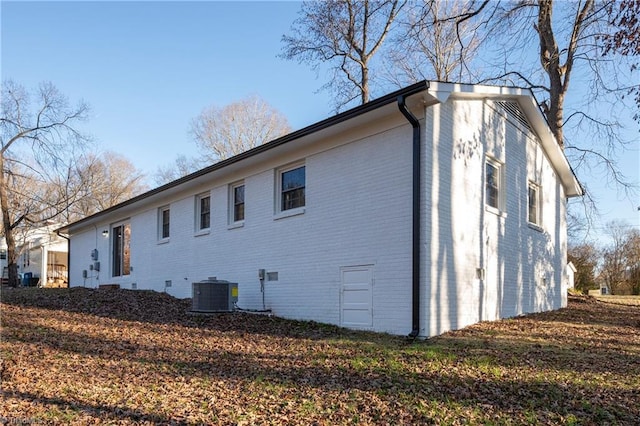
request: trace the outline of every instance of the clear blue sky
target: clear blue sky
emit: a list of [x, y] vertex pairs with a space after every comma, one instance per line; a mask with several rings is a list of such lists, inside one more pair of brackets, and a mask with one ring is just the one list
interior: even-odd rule
[[[332, 103], [327, 93], [317, 91], [325, 82], [323, 72], [318, 77], [309, 67], [277, 58], [281, 48], [281, 36], [288, 32], [301, 4], [295, 2], [13, 2], [1, 1], [1, 39], [2, 79], [11, 78], [31, 89], [42, 81], [50, 81], [72, 100], [83, 99], [91, 105], [92, 114], [84, 129], [94, 137], [99, 150], [110, 150], [124, 154], [134, 165], [151, 177], [159, 166], [170, 164], [178, 154], [193, 156], [198, 151], [188, 134], [189, 122], [209, 105], [223, 106], [252, 94], [258, 94], [287, 116], [293, 128], [298, 129], [332, 115]], [[640, 228], [640, 199], [623, 200], [598, 177], [581, 177], [592, 188], [605, 215], [602, 222], [621, 217]], [[621, 160], [622, 169], [630, 180], [640, 183], [640, 152], [638, 146], [638, 125], [626, 134], [634, 140], [632, 148]]]
[[322, 84], [313, 71], [294, 62], [278, 59], [281, 36], [288, 30], [300, 6], [292, 2], [54, 2], [6, 2], [2, 1], [2, 78], [11, 78], [29, 88], [45, 80], [53, 82], [59, 90], [73, 100], [83, 99], [91, 105], [92, 115], [86, 126], [101, 148], [122, 153], [147, 174], [152, 175], [159, 165], [170, 163], [179, 154], [195, 155], [196, 149], [188, 134], [189, 122], [209, 105], [223, 106], [252, 94], [261, 96], [288, 117], [293, 128], [300, 128], [332, 115], [331, 105], [327, 95], [315, 93]]

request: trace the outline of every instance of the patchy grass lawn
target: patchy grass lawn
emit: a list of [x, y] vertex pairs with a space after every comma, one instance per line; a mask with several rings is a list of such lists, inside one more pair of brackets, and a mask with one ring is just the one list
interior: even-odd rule
[[244, 314], [221, 314], [209, 317], [186, 315], [190, 303], [160, 293], [120, 290], [72, 289], [13, 289], [2, 292], [2, 344], [0, 420], [44, 424], [352, 424], [638, 424], [640, 420], [640, 307], [608, 304], [585, 298], [572, 298], [568, 309], [478, 325], [425, 341], [411, 342], [399, 337], [348, 331], [330, 326]]
[[612, 303], [640, 306], [640, 296], [629, 296], [607, 295], [598, 295], [594, 297], [599, 301], [603, 302]]

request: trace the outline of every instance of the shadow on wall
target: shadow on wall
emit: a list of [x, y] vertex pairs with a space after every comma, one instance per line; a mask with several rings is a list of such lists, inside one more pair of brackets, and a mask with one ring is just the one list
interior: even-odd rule
[[[528, 224], [528, 188], [530, 179], [542, 184], [544, 178], [542, 157], [538, 151], [539, 147], [511, 125], [507, 125], [506, 141], [508, 142], [505, 147], [507, 158], [527, 158], [525, 162], [514, 161], [508, 165], [507, 192], [512, 194], [508, 201], [515, 214], [507, 218], [505, 234], [501, 236], [507, 244], [511, 237], [517, 241], [517, 247], [510, 246], [509, 251], [518, 251], [512, 264], [503, 255], [502, 262], [505, 272], [504, 285], [516, 287], [516, 292], [504, 292], [504, 294], [516, 294], [515, 300], [505, 299], [502, 303], [502, 309], [508, 317], [525, 313], [545, 311], [559, 308], [561, 300], [561, 271], [555, 271], [554, 266], [561, 256], [556, 251], [560, 249], [558, 228], [560, 213], [559, 209], [555, 209], [554, 223], [544, 222], [544, 228], [539, 229]], [[543, 190], [540, 196], [553, 197], [556, 203], [560, 194], [545, 194]], [[548, 229], [554, 233], [554, 240], [549, 233]], [[554, 187], [558, 191], [559, 183]]]
[[[557, 232], [561, 212], [554, 208], [555, 222], [544, 225], [554, 234], [528, 226], [528, 186], [530, 179], [539, 181], [544, 163], [538, 158], [530, 165], [528, 159], [539, 154], [528, 146], [530, 139], [484, 102], [481, 111], [483, 117], [479, 129], [477, 123], [477, 110], [455, 111], [459, 121], [454, 125], [451, 117], [451, 104], [431, 108], [431, 121], [427, 121], [426, 131], [431, 132], [433, 146], [427, 148], [424, 155], [425, 169], [426, 221], [424, 254], [427, 295], [423, 298], [427, 319], [428, 334], [437, 334], [450, 329], [457, 329], [478, 321], [495, 319], [559, 308], [561, 303], [561, 272], [554, 269], [560, 257], [561, 237]], [[504, 164], [500, 214], [487, 211], [485, 207], [485, 156], [492, 157]], [[556, 184], [556, 193], [546, 195], [558, 201], [560, 188]]]
[[[485, 290], [483, 281], [474, 279], [476, 271], [484, 260], [482, 226], [476, 227], [473, 221], [483, 222], [484, 209], [475, 204], [482, 189], [473, 185], [483, 185], [480, 180], [483, 151], [483, 129], [473, 131], [477, 126], [464, 126], [465, 122], [473, 124], [477, 118], [472, 111], [466, 110], [462, 114], [450, 103], [430, 108], [431, 119], [425, 127], [431, 136], [432, 146], [426, 146], [424, 160], [426, 208], [424, 214], [426, 218], [424, 257], [427, 293], [424, 298], [428, 335], [435, 335], [453, 329], [457, 329], [484, 319], [485, 303]], [[458, 116], [455, 124], [451, 116]]]
[[444, 330], [457, 328], [458, 320], [456, 307], [457, 295], [457, 278], [454, 251], [454, 238], [452, 224], [452, 182], [451, 167], [447, 167], [447, 160], [453, 157], [453, 143], [447, 143], [453, 133], [453, 121], [447, 119], [448, 114], [442, 110], [452, 107], [448, 104], [432, 106], [429, 111], [434, 117], [426, 122], [425, 129], [430, 132], [432, 145], [424, 148], [422, 173], [425, 173], [423, 194], [425, 195], [425, 228], [423, 232], [425, 238], [423, 246], [425, 260], [423, 264], [427, 290], [422, 298], [426, 327], [425, 334], [430, 335], [439, 334]]

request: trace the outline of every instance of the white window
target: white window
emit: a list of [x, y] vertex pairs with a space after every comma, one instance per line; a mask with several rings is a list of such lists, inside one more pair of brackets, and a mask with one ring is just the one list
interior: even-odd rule
[[211, 206], [210, 193], [200, 194], [201, 195], [196, 196], [196, 203], [195, 208], [196, 216], [195, 220], [196, 226], [196, 231], [201, 231], [210, 229]]
[[129, 275], [131, 267], [130, 264], [130, 243], [131, 229], [129, 223], [121, 223], [123, 224], [114, 225], [111, 232], [112, 240], [112, 276], [115, 277]]
[[295, 209], [299, 209], [305, 206], [305, 198], [306, 172], [304, 164], [297, 164], [285, 168], [279, 169], [277, 175], [277, 186], [278, 190], [277, 195], [277, 211], [282, 212]]
[[170, 235], [170, 210], [169, 206], [165, 206], [158, 209], [158, 239], [162, 241], [169, 239]]
[[245, 217], [245, 189], [244, 182], [238, 182], [230, 185], [229, 196], [229, 222], [232, 224], [239, 224], [243, 222]]
[[528, 186], [528, 222], [535, 225], [540, 226], [540, 193], [539, 186], [535, 184], [530, 182]]
[[503, 197], [502, 168], [501, 164], [494, 160], [487, 158], [485, 165], [485, 204], [490, 207], [498, 210], [502, 210], [504, 205]]

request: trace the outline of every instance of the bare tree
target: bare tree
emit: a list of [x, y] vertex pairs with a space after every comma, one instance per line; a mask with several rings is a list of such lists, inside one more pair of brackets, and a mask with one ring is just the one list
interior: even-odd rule
[[188, 175], [206, 166], [207, 161], [201, 158], [190, 158], [184, 155], [178, 155], [172, 164], [159, 167], [154, 175], [154, 180], [157, 185], [162, 185]]
[[606, 233], [610, 240], [610, 244], [603, 249], [603, 260], [601, 272], [601, 276], [613, 294], [621, 294], [633, 292], [638, 285], [635, 281], [637, 277], [637, 270], [640, 265], [640, 260], [638, 246], [640, 242], [640, 233], [629, 226], [629, 224], [623, 221], [611, 221], [606, 226]]
[[108, 151], [101, 154], [88, 154], [79, 158], [77, 162], [69, 169], [67, 175], [60, 177], [50, 184], [51, 190], [59, 193], [58, 198], [74, 200], [64, 212], [65, 222], [72, 222], [108, 208], [133, 197], [148, 189], [144, 181], [144, 176], [125, 156]]
[[633, 295], [640, 295], [640, 231], [636, 229], [631, 229], [625, 242], [624, 250], [627, 260], [626, 270], [625, 273], [629, 289]]
[[[640, 0], [622, 0], [608, 5], [607, 10], [609, 14], [609, 23], [615, 30], [611, 33], [601, 35], [604, 42], [604, 56], [613, 56], [613, 54], [618, 54], [624, 56], [632, 56], [636, 57], [640, 56]], [[626, 94], [634, 96], [635, 104], [640, 108], [640, 84], [637, 84], [629, 86]], [[638, 68], [638, 62], [633, 62], [630, 66], [630, 72], [637, 72]], [[640, 112], [636, 111], [633, 118], [637, 121], [640, 121]]]
[[[441, 19], [446, 22], [455, 20], [458, 31], [473, 18], [483, 23], [488, 35], [484, 43], [493, 43], [501, 48], [494, 47], [494, 54], [500, 62], [492, 63], [491, 73], [484, 81], [515, 82], [529, 87], [535, 91], [544, 93], [546, 99], [543, 108], [551, 129], [559, 144], [564, 145], [563, 127], [565, 119], [564, 114], [564, 104], [570, 85], [576, 60], [596, 57], [593, 43], [601, 32], [606, 13], [602, 7], [596, 7], [595, 0], [581, 0], [574, 2], [566, 2], [561, 6], [553, 0], [523, 0], [515, 2], [470, 2], [467, 9]], [[538, 52], [538, 67], [527, 68], [522, 60], [534, 47]], [[563, 16], [559, 19], [553, 15], [562, 6]], [[459, 39], [460, 49], [466, 49], [467, 45], [464, 39]], [[491, 50], [485, 50], [484, 54], [490, 54]], [[533, 45], [534, 36], [537, 42]], [[496, 74], [495, 70], [503, 70]]]
[[592, 243], [585, 242], [577, 245], [570, 245], [568, 248], [568, 261], [573, 263], [577, 271], [574, 278], [574, 288], [586, 294], [588, 290], [597, 288], [595, 279], [597, 266], [600, 259], [600, 250]]
[[552, 23], [553, 2], [548, 0], [540, 0], [538, 6], [537, 22], [534, 27], [539, 37], [539, 43], [540, 49], [539, 58], [542, 69], [547, 73], [549, 104], [545, 111], [551, 130], [560, 146], [564, 145], [563, 127], [564, 123], [564, 101], [568, 91], [573, 68], [579, 45], [579, 40], [586, 35], [586, 28], [589, 24], [588, 20], [594, 15], [594, 0], [587, 0], [579, 6], [573, 22], [571, 34], [566, 41], [565, 48], [561, 52]]
[[368, 102], [371, 96], [370, 78], [371, 64], [374, 57], [381, 48], [399, 12], [406, 5], [406, 0], [328, 0], [320, 2], [303, 2], [300, 16], [293, 24], [291, 30], [292, 35], [284, 35], [281, 41], [285, 44], [281, 57], [287, 59], [309, 64], [317, 71], [320, 64], [330, 64], [332, 76], [327, 84], [322, 87], [336, 93], [336, 110], [340, 110], [344, 106], [357, 99], [362, 103]]
[[[10, 285], [14, 286], [18, 285], [18, 276], [16, 242], [14, 235], [17, 229], [57, 216], [72, 201], [66, 197], [58, 198], [46, 190], [46, 186], [37, 184], [51, 181], [54, 176], [64, 175], [68, 167], [68, 161], [74, 157], [76, 150], [88, 140], [73, 126], [86, 117], [88, 107], [83, 103], [71, 106], [66, 98], [51, 83], [44, 83], [32, 94], [12, 81], [4, 81], [2, 87], [0, 126], [0, 205], [4, 235], [7, 246], [8, 276]], [[29, 190], [26, 186], [27, 182], [36, 183], [36, 187]]]
[[191, 132], [202, 152], [204, 162], [216, 162], [241, 153], [290, 132], [290, 126], [285, 116], [258, 96], [253, 96], [220, 108], [213, 106], [206, 109], [191, 122]]
[[[633, 112], [633, 106], [625, 97], [634, 84], [625, 65], [632, 58], [618, 55], [603, 56], [605, 35], [615, 33], [616, 27], [611, 23], [610, 6], [617, 4], [612, 0], [579, 0], [570, 2], [549, 0], [526, 0], [499, 2], [468, 0], [467, 9], [445, 20], [454, 20], [459, 28], [472, 19], [483, 32], [482, 60], [486, 63], [484, 77], [477, 82], [508, 84], [530, 88], [536, 95], [556, 140], [565, 150], [579, 176], [583, 173], [600, 176], [602, 180], [629, 196], [636, 193], [638, 187], [621, 172], [617, 160], [631, 141], [624, 134], [625, 123], [621, 111]], [[597, 213], [597, 201], [586, 187], [586, 194], [581, 205], [572, 204], [572, 209], [582, 210], [581, 216], [589, 223]], [[583, 90], [576, 90], [575, 81], [580, 81]], [[464, 37], [459, 41], [464, 49]]]
[[392, 39], [387, 60], [388, 66], [384, 77], [399, 87], [422, 80], [455, 81], [470, 81], [474, 79], [475, 73], [471, 63], [478, 53], [480, 42], [478, 25], [469, 20], [458, 23], [448, 18], [460, 15], [468, 6], [464, 0], [453, 0], [449, 1], [434, 1], [411, 3], [398, 19], [399, 27]]

